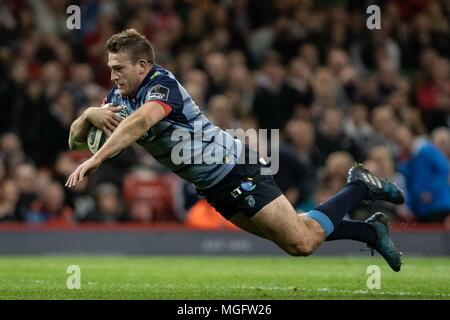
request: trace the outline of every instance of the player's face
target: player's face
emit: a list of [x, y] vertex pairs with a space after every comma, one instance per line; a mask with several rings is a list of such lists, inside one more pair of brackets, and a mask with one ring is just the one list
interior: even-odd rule
[[120, 52], [116, 53], [109, 53], [108, 58], [108, 65], [111, 70], [111, 80], [118, 86], [119, 92], [122, 96], [128, 96], [133, 94], [137, 89], [140, 83], [138, 64], [134, 64], [130, 58], [129, 54], [125, 52]]

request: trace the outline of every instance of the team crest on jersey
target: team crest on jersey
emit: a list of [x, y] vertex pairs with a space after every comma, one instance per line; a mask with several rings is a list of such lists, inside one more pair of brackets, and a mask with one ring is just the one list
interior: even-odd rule
[[146, 95], [145, 101], [154, 100], [168, 100], [169, 92], [169, 88], [166, 87], [161, 85], [156, 85], [149, 89], [149, 90]]
[[252, 195], [248, 195], [250, 196], [245, 197], [245, 200], [248, 206], [250, 207], [254, 207], [256, 202], [253, 196]]

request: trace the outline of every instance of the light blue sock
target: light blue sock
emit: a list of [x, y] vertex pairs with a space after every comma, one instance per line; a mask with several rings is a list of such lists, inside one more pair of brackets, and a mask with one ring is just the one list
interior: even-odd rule
[[320, 224], [324, 231], [327, 238], [333, 231], [334, 229], [334, 226], [332, 222], [328, 216], [322, 212], [317, 210], [312, 210], [307, 213], [307, 217], [314, 220]]

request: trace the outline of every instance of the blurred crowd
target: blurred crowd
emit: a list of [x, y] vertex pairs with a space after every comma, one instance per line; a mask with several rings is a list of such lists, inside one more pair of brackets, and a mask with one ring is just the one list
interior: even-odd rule
[[[449, 160], [450, 156], [450, 2], [443, 0], [358, 1], [292, 0], [262, 1], [257, 0], [189, 1], [161, 0], [70, 1], [52, 0], [5, 0], [0, 3], [0, 214], [0, 221], [21, 221], [35, 223], [48, 221], [85, 222], [115, 222], [124, 221], [200, 223], [208, 209], [198, 202], [193, 187], [167, 172], [138, 146], [130, 147], [117, 158], [102, 165], [98, 171], [73, 190], [64, 189], [65, 178], [91, 153], [70, 151], [67, 142], [71, 122], [90, 106], [99, 106], [111, 87], [104, 45], [111, 35], [126, 28], [134, 28], [146, 35], [155, 48], [157, 62], [174, 73], [199, 106], [215, 124], [223, 128], [247, 128], [281, 129], [280, 168], [275, 180], [294, 206], [300, 210], [307, 210], [330, 197], [346, 184], [346, 173], [354, 161], [363, 162], [373, 173], [395, 181], [407, 194], [407, 205], [393, 207], [382, 203], [366, 204], [348, 214], [351, 218], [365, 219], [369, 211], [382, 210], [398, 221], [443, 222], [450, 214]], [[66, 7], [76, 3], [81, 9], [81, 30], [68, 30]], [[381, 7], [381, 29], [368, 30], [366, 8], [373, 3]]]

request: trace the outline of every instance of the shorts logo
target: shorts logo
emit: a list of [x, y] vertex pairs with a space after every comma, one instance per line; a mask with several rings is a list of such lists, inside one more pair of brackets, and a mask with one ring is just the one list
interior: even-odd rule
[[156, 100], [163, 100], [167, 101], [168, 100], [169, 92], [169, 88], [166, 87], [161, 85], [156, 85], [149, 89], [149, 90], [146, 95], [145, 100], [145, 101]]
[[242, 182], [241, 185], [240, 185], [243, 190], [247, 191], [251, 191], [255, 189], [256, 187], [256, 183], [255, 185], [252, 178], [247, 178], [247, 181]]
[[246, 202], [249, 207], [254, 207], [256, 202], [255, 201], [254, 197], [251, 195], [247, 196], [246, 195], [245, 200]]

